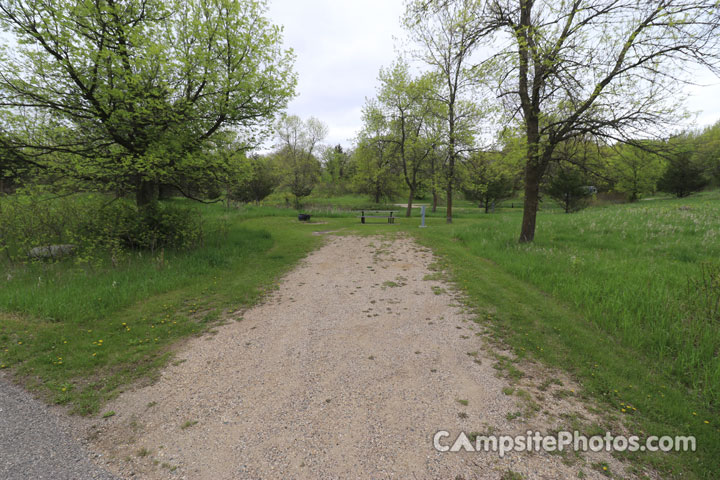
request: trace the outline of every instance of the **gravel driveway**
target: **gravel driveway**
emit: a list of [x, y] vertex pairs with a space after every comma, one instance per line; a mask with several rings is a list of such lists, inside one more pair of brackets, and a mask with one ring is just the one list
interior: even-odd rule
[[[519, 435], [531, 428], [546, 431], [559, 425], [547, 421], [553, 410], [571, 411], [566, 395], [553, 398], [548, 391], [515, 395], [496, 367], [496, 358], [483, 340], [484, 332], [470, 318], [449, 286], [431, 269], [433, 254], [408, 238], [330, 237], [322, 248], [308, 256], [301, 265], [282, 279], [276, 292], [264, 302], [211, 333], [189, 341], [155, 384], [123, 394], [105, 408], [116, 412], [116, 416], [99, 421], [92, 433], [96, 448], [104, 452], [110, 467], [121, 476], [152, 479], [457, 479], [544, 479], [577, 478], [581, 469], [585, 478], [606, 478], [583, 459], [545, 453], [513, 453], [501, 458], [495, 453], [440, 453], [433, 448], [433, 435], [440, 430]], [[536, 403], [543, 397], [546, 403], [527, 415], [521, 413], [530, 400]], [[621, 468], [608, 454], [603, 458], [615, 473]]]
[[86, 479], [109, 480], [117, 478], [90, 462], [90, 455], [76, 439], [75, 430], [71, 428], [70, 419], [35, 399], [31, 395], [0, 377], [0, 480], [82, 480]]

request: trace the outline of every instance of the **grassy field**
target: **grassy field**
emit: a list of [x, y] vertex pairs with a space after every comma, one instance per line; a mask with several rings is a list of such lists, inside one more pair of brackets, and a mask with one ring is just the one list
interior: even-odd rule
[[712, 192], [682, 200], [660, 198], [629, 205], [596, 207], [569, 216], [549, 207], [540, 212], [536, 242], [530, 246], [517, 243], [522, 210], [505, 206], [488, 216], [468, 202], [457, 202], [456, 222], [446, 226], [443, 208], [428, 217], [428, 229], [418, 229], [419, 218], [401, 219], [393, 226], [380, 223], [361, 226], [350, 210], [364, 207], [362, 198], [318, 199], [306, 208], [320, 224], [297, 223], [295, 210], [268, 206], [250, 206], [227, 210], [219, 206], [194, 206], [206, 220], [206, 240], [202, 248], [191, 252], [135, 257], [121, 267], [93, 269], [66, 264], [16, 267], [0, 280], [0, 363], [53, 402], [70, 404], [76, 412], [93, 413], [131, 382], [152, 377], [159, 367], [171, 360], [171, 345], [189, 336], [209, 331], [225, 313], [255, 303], [280, 275], [322, 241], [312, 231], [328, 230], [352, 233], [404, 232], [415, 236], [441, 256], [450, 275], [478, 313], [478, 319], [522, 359], [535, 359], [568, 370], [584, 388], [580, 395], [601, 403], [612, 425], [622, 423], [634, 433], [652, 435], [696, 435], [698, 452], [668, 455], [636, 454], [639, 464], [650, 463], [666, 476], [715, 479], [719, 477], [720, 425], [718, 418], [720, 395], [720, 328], [711, 308], [718, 288], [716, 265], [720, 254], [720, 192]]
[[[577, 215], [553, 214], [541, 215], [535, 244], [522, 246], [516, 242], [520, 214], [487, 215], [470, 222], [460, 220], [442, 233], [461, 243], [469, 253], [492, 261], [517, 278], [540, 288], [572, 308], [626, 346], [644, 353], [654, 362], [659, 362], [667, 372], [682, 379], [688, 389], [708, 407], [720, 405], [720, 332], [717, 321], [700, 300], [698, 286], [718, 274], [717, 268], [720, 257], [720, 196], [715, 193], [688, 200], [656, 200], [632, 205], [591, 209]], [[714, 277], [716, 289], [709, 292], [711, 301], [720, 298], [720, 290]]]
[[318, 244], [319, 238], [288, 223], [290, 212], [284, 211], [285, 217], [256, 217], [251, 210], [247, 217], [213, 206], [200, 208], [207, 224], [204, 246], [191, 252], [138, 253], [118, 267], [89, 268], [77, 266], [70, 262], [5, 268], [0, 283], [0, 368], [11, 369], [31, 388], [55, 403], [72, 405], [72, 410], [81, 413], [94, 413], [129, 382], [150, 377], [170, 359], [170, 346], [181, 339], [211, 329], [224, 314], [253, 304], [279, 276]]
[[696, 435], [698, 452], [669, 455], [636, 454], [636, 460], [650, 463], [665, 474], [710, 479], [719, 477], [720, 427], [718, 407], [720, 328], [717, 318], [708, 318], [698, 301], [700, 293], [693, 285], [702, 278], [701, 263], [718, 264], [720, 245], [714, 240], [720, 232], [720, 195], [716, 192], [686, 200], [659, 199], [638, 204], [591, 209], [578, 214], [546, 213], [540, 215], [538, 233], [534, 245], [518, 245], [517, 240], [521, 214], [506, 213], [459, 220], [449, 227], [438, 222], [418, 233], [420, 240], [444, 257], [455, 281], [478, 310], [478, 317], [521, 358], [529, 356], [571, 372], [585, 388], [582, 395], [598, 400], [607, 407], [609, 418], [616, 418], [633, 431], [648, 435]]

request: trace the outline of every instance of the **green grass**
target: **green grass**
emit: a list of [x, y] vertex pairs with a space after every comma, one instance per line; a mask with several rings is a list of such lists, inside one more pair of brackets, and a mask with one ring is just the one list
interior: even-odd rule
[[[303, 209], [322, 209], [330, 205], [334, 208], [342, 210], [353, 210], [374, 208], [389, 209], [398, 208], [393, 205], [399, 203], [405, 203], [406, 199], [397, 198], [389, 200], [384, 200], [379, 203], [374, 203], [373, 199], [368, 195], [356, 195], [352, 194], [328, 196], [317, 192], [314, 192], [309, 196], [302, 199]], [[262, 201], [263, 205], [279, 207], [289, 207], [294, 203], [294, 198], [290, 193], [284, 192], [276, 192]]]
[[277, 277], [319, 244], [320, 238], [310, 234], [320, 226], [301, 225], [286, 212], [284, 216], [258, 218], [235, 211], [226, 211], [219, 206], [196, 207], [205, 214], [207, 234], [203, 247], [190, 252], [165, 252], [161, 254], [136, 253], [116, 268], [79, 267], [70, 262], [5, 268], [0, 283], [0, 367], [14, 371], [27, 385], [55, 403], [72, 405], [73, 412], [95, 413], [106, 400], [113, 397], [129, 382], [150, 377], [170, 359], [172, 345], [179, 340], [205, 331], [226, 313], [253, 304], [273, 285]]
[[[312, 231], [324, 230], [367, 235], [398, 232], [410, 233], [441, 256], [441, 265], [477, 311], [478, 319], [519, 356], [533, 358], [568, 371], [583, 387], [574, 395], [599, 402], [611, 424], [619, 421], [639, 435], [695, 435], [698, 452], [673, 454], [635, 454], [633, 461], [650, 464], [666, 477], [714, 479], [719, 477], [720, 425], [718, 418], [720, 395], [720, 324], [703, 317], [688, 286], [701, 275], [700, 264], [720, 259], [720, 193], [712, 192], [688, 199], [654, 199], [630, 205], [596, 207], [569, 216], [548, 205], [539, 214], [536, 242], [530, 246], [517, 244], [522, 210], [504, 205], [488, 216], [468, 202], [457, 202], [454, 224], [445, 225], [443, 208], [428, 216], [426, 229], [418, 229], [418, 212], [393, 224], [360, 225], [351, 210], [367, 200], [358, 197], [318, 199], [309, 210], [319, 225], [300, 224], [293, 209], [254, 205], [227, 210], [219, 206], [194, 206], [205, 217], [208, 233], [204, 247], [191, 252], [165, 252], [163, 259], [136, 256], [117, 268], [79, 268], [71, 264], [37, 265], [10, 271], [11, 278], [0, 278], [0, 353], [0, 365], [9, 368], [56, 403], [69, 403], [78, 412], [97, 412], [103, 402], [137, 379], [149, 378], [168, 361], [174, 342], [205, 331], [229, 310], [256, 302], [280, 275], [321, 241]], [[498, 358], [498, 366], [512, 379], [523, 375], [511, 361]]]
[[456, 227], [451, 233], [451, 239], [462, 244], [469, 252], [497, 263], [506, 271], [554, 296], [627, 346], [644, 353], [654, 362], [660, 362], [669, 373], [678, 378], [708, 407], [720, 405], [720, 330], [717, 324], [704, 318], [691, 303], [692, 296], [699, 293], [688, 288], [690, 282], [701, 279], [700, 263], [717, 263], [720, 258], [720, 206], [717, 194], [690, 200], [647, 202], [635, 205], [592, 209], [575, 215], [555, 214], [541, 215], [536, 242], [531, 245], [519, 245], [516, 241], [518, 219], [510, 215], [493, 216], [463, 227]]
[[[352, 194], [333, 196], [327, 196], [316, 193], [303, 199], [301, 211], [311, 213], [315, 212], [324, 216], [353, 216], [355, 211], [363, 209], [384, 210], [395, 210], [401, 218], [405, 215], [406, 207], [397, 206], [407, 204], [407, 195], [403, 194], [396, 198], [375, 203], [369, 196]], [[261, 207], [248, 207], [261, 212], [288, 211], [292, 202], [291, 197], [289, 204], [286, 200], [287, 193], [275, 193], [264, 200]], [[458, 199], [453, 203], [454, 216], [458, 218], [464, 218], [476, 216], [482, 210], [474, 203], [466, 200]], [[413, 205], [427, 205], [426, 217], [446, 218], [446, 206], [444, 198], [439, 201], [436, 213], [431, 211], [432, 197], [414, 201]], [[496, 212], [518, 210], [522, 203], [517, 200], [509, 200], [496, 207]], [[420, 212], [419, 208], [413, 208], [412, 217], [420, 217]], [[545, 207], [554, 210], [560, 208], [553, 204]]]
[[[715, 240], [720, 233], [720, 195], [715, 192], [689, 199], [679, 200], [660, 199], [631, 205], [597, 208], [571, 215], [548, 212], [539, 214], [536, 242], [530, 246], [517, 244], [521, 212], [478, 216], [476, 220], [460, 219], [450, 226], [431, 218], [430, 228], [413, 230], [421, 241], [443, 257], [454, 281], [466, 292], [480, 319], [521, 357], [529, 356], [571, 372], [584, 387], [583, 396], [601, 401], [610, 416], [621, 420], [640, 435], [696, 435], [699, 452], [661, 455], [637, 454], [635, 460], [649, 463], [668, 476], [688, 476], [692, 478], [718, 478], [720, 470], [717, 460], [720, 444], [718, 410], [720, 327], [690, 309], [688, 281], [700, 275], [699, 262], [720, 259], [720, 244]], [[623, 404], [635, 407], [622, 413]]]

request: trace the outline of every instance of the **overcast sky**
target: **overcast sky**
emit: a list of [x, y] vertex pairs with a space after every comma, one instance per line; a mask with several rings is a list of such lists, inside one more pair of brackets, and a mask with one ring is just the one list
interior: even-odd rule
[[[330, 127], [326, 144], [350, 146], [361, 125], [361, 109], [366, 98], [375, 96], [379, 69], [390, 65], [396, 57], [399, 43], [395, 38], [404, 36], [399, 21], [404, 9], [402, 0], [270, 0], [269, 16], [275, 24], [284, 26], [284, 44], [296, 51], [296, 67], [299, 77], [297, 91], [298, 95], [289, 105], [288, 113], [297, 115], [304, 119], [314, 115]], [[697, 125], [703, 126], [715, 123], [720, 117], [720, 80], [707, 72], [698, 72], [697, 81], [714, 85], [707, 87], [688, 87], [688, 106], [691, 111], [698, 111]]]

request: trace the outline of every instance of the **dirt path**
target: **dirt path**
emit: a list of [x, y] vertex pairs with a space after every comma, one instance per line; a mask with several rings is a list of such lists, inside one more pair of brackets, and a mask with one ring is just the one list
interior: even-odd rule
[[[276, 478], [421, 479], [577, 478], [580, 468], [588, 478], [604, 478], [584, 462], [544, 453], [515, 453], [501, 459], [494, 453], [440, 453], [433, 448], [432, 437], [439, 430], [522, 435], [529, 428], [549, 430], [553, 408], [567, 409], [566, 400], [547, 399], [554, 405], [544, 411], [549, 415], [515, 415], [527, 403], [507, 392], [508, 380], [498, 375], [495, 359], [484, 345], [481, 329], [471, 322], [447, 287], [430, 268], [434, 257], [409, 239], [330, 237], [324, 246], [283, 279], [276, 293], [264, 303], [210, 335], [190, 341], [156, 384], [123, 395], [106, 408], [118, 414], [101, 422], [93, 434], [96, 447], [116, 460], [108, 466], [125, 477], [209, 479]], [[502, 477], [509, 471], [520, 473], [523, 477]]]

